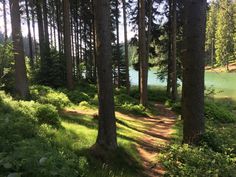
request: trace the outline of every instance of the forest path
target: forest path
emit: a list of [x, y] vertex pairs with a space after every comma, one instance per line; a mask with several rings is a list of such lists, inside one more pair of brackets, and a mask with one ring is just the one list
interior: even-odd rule
[[[164, 146], [170, 142], [171, 134], [174, 133], [173, 127], [176, 121], [177, 115], [172, 111], [167, 108], [162, 104], [156, 102], [155, 107], [158, 112], [158, 115], [151, 117], [143, 117], [131, 115], [124, 114], [116, 111], [116, 117], [121, 117], [126, 120], [133, 122], [137, 121], [144, 126], [134, 130], [142, 134], [136, 141], [136, 148], [139, 154], [142, 163], [143, 169], [143, 175], [149, 177], [157, 177], [162, 176], [165, 172], [162, 166], [159, 165], [158, 160], [158, 156], [163, 149]], [[63, 111], [64, 113], [74, 115], [79, 114], [88, 115], [92, 116], [97, 115], [97, 110], [88, 110], [72, 109], [68, 109]]]
[[177, 115], [172, 111], [167, 108], [162, 104], [155, 104], [155, 106], [159, 112], [160, 113], [156, 116], [151, 118], [147, 117], [141, 118], [145, 124], [146, 121], [150, 122], [149, 126], [147, 126], [145, 131], [146, 136], [140, 140], [144, 143], [138, 144], [137, 149], [143, 162], [144, 172], [144, 174], [148, 176], [149, 177], [155, 177], [162, 176], [165, 172], [163, 168], [159, 163], [158, 165], [158, 156], [163, 147], [170, 142], [171, 134], [174, 133], [173, 127], [176, 121]]

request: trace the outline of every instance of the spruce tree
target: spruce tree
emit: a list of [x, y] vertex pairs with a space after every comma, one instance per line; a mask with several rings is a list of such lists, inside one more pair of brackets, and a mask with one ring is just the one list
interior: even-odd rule
[[219, 12], [217, 16], [217, 22], [216, 41], [216, 61], [218, 64], [226, 66], [228, 71], [228, 67], [229, 59], [230, 61], [233, 57], [234, 53], [234, 47], [233, 34], [234, 30], [233, 15], [233, 6], [232, 1], [228, 0], [221, 0], [219, 3]]
[[208, 13], [207, 19], [206, 36], [206, 52], [208, 61], [207, 62], [212, 65], [214, 64], [215, 60], [215, 42], [216, 32], [217, 18], [218, 6], [218, 2], [216, 1], [212, 1], [210, 5], [210, 7]]

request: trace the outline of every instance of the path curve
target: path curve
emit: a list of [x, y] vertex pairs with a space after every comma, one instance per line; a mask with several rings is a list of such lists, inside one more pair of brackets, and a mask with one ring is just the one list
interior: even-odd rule
[[[142, 117], [132, 116], [120, 113], [121, 112], [116, 112], [116, 116], [121, 116], [126, 119], [134, 121], [138, 119], [141, 122], [146, 126], [141, 130], [145, 135], [145, 137], [139, 138], [136, 147], [142, 161], [143, 169], [143, 175], [149, 177], [156, 177], [163, 176], [164, 170], [157, 161], [159, 152], [163, 149], [164, 145], [170, 141], [170, 137], [173, 132], [173, 125], [175, 124], [177, 116], [174, 112], [167, 108], [162, 104], [156, 102], [155, 106], [158, 111], [158, 115], [153, 117]], [[73, 115], [82, 114], [94, 116], [97, 115], [97, 110], [91, 110], [89, 111], [85, 110], [81, 110], [67, 109], [65, 112]]]

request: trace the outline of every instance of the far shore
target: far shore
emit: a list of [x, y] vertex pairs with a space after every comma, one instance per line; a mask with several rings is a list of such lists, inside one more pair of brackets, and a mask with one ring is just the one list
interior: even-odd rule
[[229, 64], [229, 68], [228, 72], [226, 66], [221, 66], [217, 67], [207, 66], [205, 67], [205, 71], [210, 72], [223, 72], [221, 73], [225, 72], [232, 73], [236, 73], [236, 62], [234, 62], [232, 63]]

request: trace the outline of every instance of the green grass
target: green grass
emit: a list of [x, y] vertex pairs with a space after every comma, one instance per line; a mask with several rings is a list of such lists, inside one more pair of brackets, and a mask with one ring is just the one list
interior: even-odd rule
[[[1, 92], [0, 101], [0, 177], [11, 175], [29, 177], [33, 176], [36, 177], [62, 176], [68, 177], [79, 176], [94, 177], [101, 176], [106, 177], [110, 176], [119, 177], [126, 177], [139, 176], [141, 170], [140, 161], [136, 147], [136, 141], [141, 137], [145, 135], [136, 129], [143, 126], [140, 121], [128, 121], [124, 118], [118, 118], [117, 128], [118, 130], [118, 142], [119, 148], [114, 152], [106, 154], [105, 158], [97, 157], [90, 148], [96, 142], [97, 132], [97, 120], [91, 116], [78, 114], [74, 115], [64, 114], [59, 116], [55, 112], [56, 108], [47, 102], [48, 106], [37, 102], [21, 101], [14, 100], [10, 97]], [[91, 109], [88, 103], [82, 102], [76, 107], [80, 109]], [[51, 124], [58, 120], [60, 120], [60, 125], [55, 127]]]

